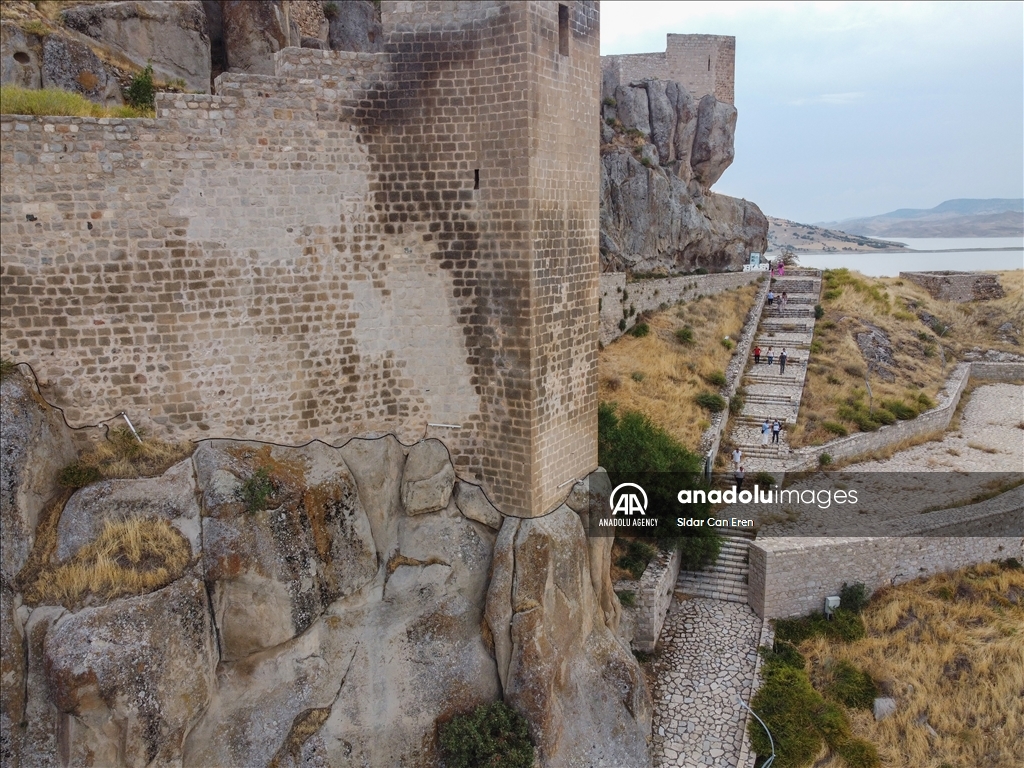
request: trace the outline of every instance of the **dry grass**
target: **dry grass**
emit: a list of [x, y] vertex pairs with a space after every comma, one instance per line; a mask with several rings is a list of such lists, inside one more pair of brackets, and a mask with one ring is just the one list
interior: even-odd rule
[[[694, 396], [702, 391], [719, 392], [719, 387], [706, 383], [705, 378], [725, 370], [733, 354], [721, 344], [722, 337], [738, 338], [747, 312], [753, 304], [759, 285], [753, 284], [709, 297], [701, 298], [655, 314], [647, 320], [652, 333], [639, 339], [627, 334], [607, 346], [599, 355], [599, 399], [604, 402], [615, 401], [620, 408], [640, 411], [690, 450], [698, 449], [701, 434], [708, 424], [708, 413], [693, 402]], [[693, 329], [693, 344], [681, 344], [675, 337], [675, 331], [688, 326]]]
[[165, 520], [130, 518], [119, 522], [108, 521], [97, 539], [84, 547], [68, 562], [51, 568], [40, 569], [31, 583], [25, 587], [25, 601], [34, 604], [59, 604], [71, 608], [78, 607], [90, 596], [106, 599], [147, 593], [163, 587], [181, 576], [191, 559], [191, 549], [187, 540]]
[[191, 455], [195, 449], [195, 444], [185, 442], [172, 444], [148, 437], [140, 430], [141, 444], [126, 427], [110, 429], [107, 439], [96, 444], [81, 455], [75, 466], [84, 473], [93, 469], [103, 479], [125, 479], [158, 476], [175, 464]]
[[[853, 734], [875, 743], [883, 766], [929, 768], [945, 766], [982, 766], [1001, 768], [1020, 765], [1020, 737], [1024, 729], [1024, 572], [988, 564], [907, 584], [879, 594], [863, 612], [868, 637], [848, 644], [836, 643], [817, 638], [800, 645], [813, 669], [832, 661], [846, 660], [869, 673], [898, 704], [896, 714], [878, 723], [864, 710], [849, 710]], [[838, 760], [825, 765], [838, 766]]]

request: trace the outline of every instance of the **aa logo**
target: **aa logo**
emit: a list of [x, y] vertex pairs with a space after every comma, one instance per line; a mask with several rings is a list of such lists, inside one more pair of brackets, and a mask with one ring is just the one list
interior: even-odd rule
[[[645, 516], [648, 503], [647, 494], [642, 487], [634, 483], [621, 483], [611, 493], [609, 499], [613, 517], [620, 512], [627, 516], [633, 516], [636, 512]], [[624, 489], [635, 489], [635, 492]]]

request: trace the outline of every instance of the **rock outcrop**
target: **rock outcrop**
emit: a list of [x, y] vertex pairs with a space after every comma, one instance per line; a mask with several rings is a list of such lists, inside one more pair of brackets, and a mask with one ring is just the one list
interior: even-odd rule
[[330, 4], [329, 29], [329, 46], [331, 50], [345, 50], [365, 52], [375, 52], [383, 49], [383, 38], [381, 22], [373, 3], [369, 0], [351, 0], [349, 1]]
[[711, 192], [711, 187], [734, 160], [734, 141], [737, 113], [735, 107], [706, 95], [698, 104], [680, 83], [655, 79], [619, 84], [606, 72], [602, 103], [601, 258], [604, 271], [681, 272], [701, 268], [711, 271], [739, 270], [752, 252], [763, 252], [767, 247], [768, 221], [755, 204]]
[[648, 766], [651, 702], [638, 664], [616, 636], [619, 613], [609, 574], [611, 540], [585, 537], [586, 515], [608, 497], [607, 478], [600, 473], [573, 488], [566, 503], [543, 518], [524, 520], [503, 516], [479, 487], [458, 480], [444, 443], [428, 439], [406, 448], [393, 437], [351, 440], [338, 449], [316, 442], [297, 448], [212, 439], [158, 478], [104, 481], [76, 491], [61, 510], [44, 556], [31, 552], [38, 578], [67, 578], [60, 569], [101, 536], [107, 522], [136, 519], [167, 521], [191, 543], [191, 560], [179, 577], [126, 597], [95, 595], [68, 605], [24, 604], [16, 574], [27, 558], [39, 509], [55, 494], [54, 476], [75, 454], [62, 420], [17, 373], [2, 382], [4, 538], [5, 562], [0, 592], [0, 641], [3, 687], [0, 697], [0, 759], [11, 766], [275, 765], [439, 765], [437, 728], [450, 717], [502, 698], [527, 718], [544, 766]]

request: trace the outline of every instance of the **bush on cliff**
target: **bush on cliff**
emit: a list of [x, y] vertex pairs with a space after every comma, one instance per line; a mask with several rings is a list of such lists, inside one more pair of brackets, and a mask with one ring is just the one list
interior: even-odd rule
[[528, 725], [524, 717], [500, 700], [491, 704], [481, 705], [469, 713], [457, 715], [439, 728], [439, 741], [446, 768], [531, 768], [534, 761], [534, 747], [529, 738]]

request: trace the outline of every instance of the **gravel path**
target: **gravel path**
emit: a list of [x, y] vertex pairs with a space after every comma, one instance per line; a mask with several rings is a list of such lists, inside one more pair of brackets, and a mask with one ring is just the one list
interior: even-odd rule
[[653, 752], [655, 768], [674, 766], [711, 766], [724, 768], [737, 766], [743, 739], [745, 711], [737, 702], [738, 695], [745, 701], [750, 699], [762, 622], [747, 605], [705, 598], [680, 599], [678, 593], [669, 610], [659, 644], [661, 654], [653, 664], [654, 684]]

